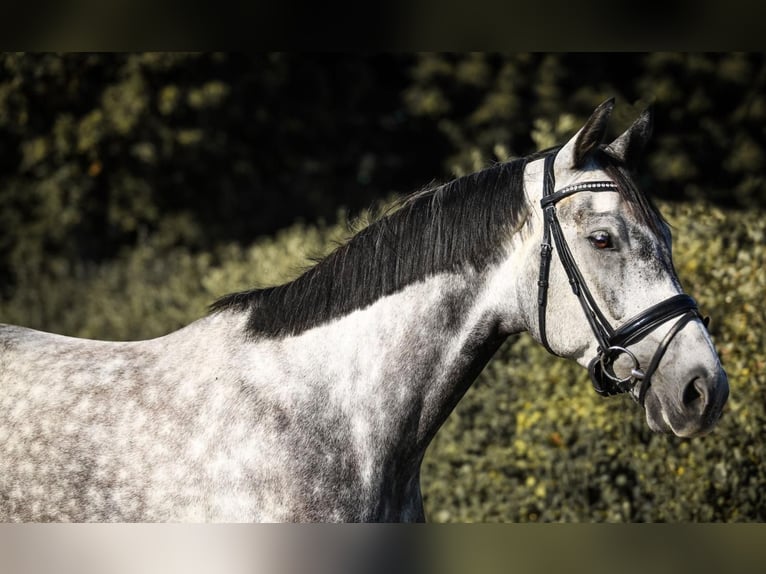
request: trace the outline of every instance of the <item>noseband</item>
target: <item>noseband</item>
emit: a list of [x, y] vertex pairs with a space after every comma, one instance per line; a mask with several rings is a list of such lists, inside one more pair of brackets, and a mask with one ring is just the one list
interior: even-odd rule
[[[573, 291], [578, 298], [598, 343], [597, 356], [591, 360], [588, 369], [594, 389], [599, 395], [608, 396], [629, 392], [643, 406], [651, 379], [670, 343], [687, 323], [699, 317], [707, 327], [708, 319], [702, 317], [693, 298], [685, 294], [678, 294], [650, 307], [627, 321], [616, 329], [612, 327], [596, 303], [574, 259], [564, 236], [556, 214], [556, 203], [562, 199], [581, 191], [598, 192], [604, 191], [617, 192], [619, 187], [612, 181], [597, 181], [578, 183], [554, 192], [555, 180], [553, 169], [555, 153], [545, 157], [543, 193], [541, 204], [544, 214], [544, 233], [541, 248], [541, 261], [538, 285], [538, 305], [541, 342], [550, 353], [556, 354], [550, 347], [546, 332], [546, 311], [551, 257], [554, 244]], [[629, 350], [629, 346], [639, 341], [662, 324], [676, 317], [680, 317], [659, 344], [647, 368], [643, 369], [634, 353]], [[629, 376], [621, 377], [614, 372], [615, 362], [624, 354], [632, 364]], [[638, 393], [633, 391], [638, 384]]]

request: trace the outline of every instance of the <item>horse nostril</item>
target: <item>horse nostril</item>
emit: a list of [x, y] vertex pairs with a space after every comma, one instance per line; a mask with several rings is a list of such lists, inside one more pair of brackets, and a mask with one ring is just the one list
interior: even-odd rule
[[697, 408], [701, 409], [705, 407], [708, 401], [708, 390], [702, 378], [700, 377], [694, 377], [686, 386], [683, 392], [682, 399], [684, 406], [688, 408]]

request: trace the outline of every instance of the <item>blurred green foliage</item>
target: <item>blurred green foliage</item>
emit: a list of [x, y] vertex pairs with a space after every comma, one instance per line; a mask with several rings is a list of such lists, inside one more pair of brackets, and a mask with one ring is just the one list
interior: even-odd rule
[[766, 124], [766, 60], [762, 54], [605, 53], [431, 54], [229, 54], [211, 53], [30, 54], [0, 53], [0, 297], [11, 295], [19, 277], [44, 276], [63, 267], [107, 260], [151, 237], [160, 236], [165, 243], [202, 251], [231, 240], [246, 243], [295, 222], [332, 218], [339, 205], [356, 212], [392, 191], [409, 192], [435, 179], [444, 179], [560, 142], [606, 97], [617, 96], [616, 127], [624, 129], [646, 103], [656, 102], [658, 127], [644, 171], [644, 187], [661, 199], [707, 198], [721, 204], [750, 208], [763, 203]]
[[429, 165], [416, 152], [432, 138], [426, 132], [419, 137], [421, 120], [406, 116], [399, 93], [408, 80], [406, 63], [413, 57], [264, 54], [251, 56], [235, 54], [4, 54], [0, 54], [0, 295], [8, 295], [21, 275], [49, 273], [64, 265], [104, 261], [141, 243], [148, 235], [195, 250], [211, 248], [223, 241], [248, 241], [291, 224], [297, 219], [333, 218], [339, 204], [358, 210], [397, 187], [409, 188], [413, 166], [426, 167], [431, 178], [438, 169], [438, 160]]
[[731, 395], [722, 423], [707, 438], [684, 440], [650, 433], [640, 410], [627, 399], [596, 397], [581, 368], [549, 356], [525, 335], [508, 342], [466, 396], [433, 442], [423, 466], [423, 486], [430, 521], [761, 521], [766, 519], [764, 295], [764, 138], [766, 134], [765, 60], [761, 54], [561, 54], [438, 54], [359, 56], [314, 55], [140, 54], [0, 54], [0, 320], [76, 336], [109, 339], [151, 338], [173, 330], [204, 314], [208, 304], [224, 293], [287, 280], [349, 233], [341, 207], [356, 215], [374, 200], [562, 142], [605, 97], [617, 95], [616, 132], [626, 127], [649, 100], [657, 103], [657, 133], [639, 178], [674, 226], [676, 262], [683, 283], [712, 317], [712, 331], [731, 382]]

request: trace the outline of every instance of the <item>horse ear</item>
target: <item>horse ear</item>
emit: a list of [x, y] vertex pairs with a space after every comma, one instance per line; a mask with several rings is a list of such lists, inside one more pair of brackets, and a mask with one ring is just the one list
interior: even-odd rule
[[596, 150], [602, 142], [606, 131], [608, 120], [614, 106], [614, 98], [610, 98], [598, 106], [594, 111], [581, 129], [564, 145], [558, 155], [561, 157], [571, 157], [569, 167], [577, 169], [582, 167], [592, 152]]
[[653, 107], [649, 106], [629, 128], [621, 135], [605, 148], [605, 152], [616, 159], [624, 163], [629, 168], [635, 167], [652, 133], [653, 121]]

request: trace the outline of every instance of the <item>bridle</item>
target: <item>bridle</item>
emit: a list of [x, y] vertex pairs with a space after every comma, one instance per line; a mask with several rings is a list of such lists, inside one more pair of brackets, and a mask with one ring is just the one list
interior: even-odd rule
[[[542, 205], [544, 216], [544, 231], [541, 249], [541, 260], [538, 284], [538, 305], [541, 342], [550, 353], [556, 354], [549, 345], [546, 329], [547, 294], [552, 253], [554, 244], [573, 292], [578, 298], [598, 343], [597, 356], [591, 360], [588, 370], [595, 391], [604, 397], [628, 392], [643, 406], [652, 377], [673, 338], [679, 333], [688, 322], [699, 318], [707, 328], [708, 319], [701, 316], [695, 300], [687, 294], [678, 294], [648, 308], [630, 319], [615, 329], [611, 326], [594, 299], [574, 259], [564, 236], [556, 214], [556, 202], [581, 191], [598, 192], [614, 192], [619, 190], [614, 181], [592, 181], [571, 185], [555, 192], [553, 165], [556, 153], [545, 156]], [[676, 317], [680, 317], [659, 344], [647, 368], [643, 369], [634, 353], [629, 350], [629, 346], [639, 341], [662, 324]], [[614, 370], [615, 361], [622, 355], [626, 355], [632, 363], [630, 374], [624, 377], [618, 376]], [[633, 391], [638, 384], [638, 392]]]

